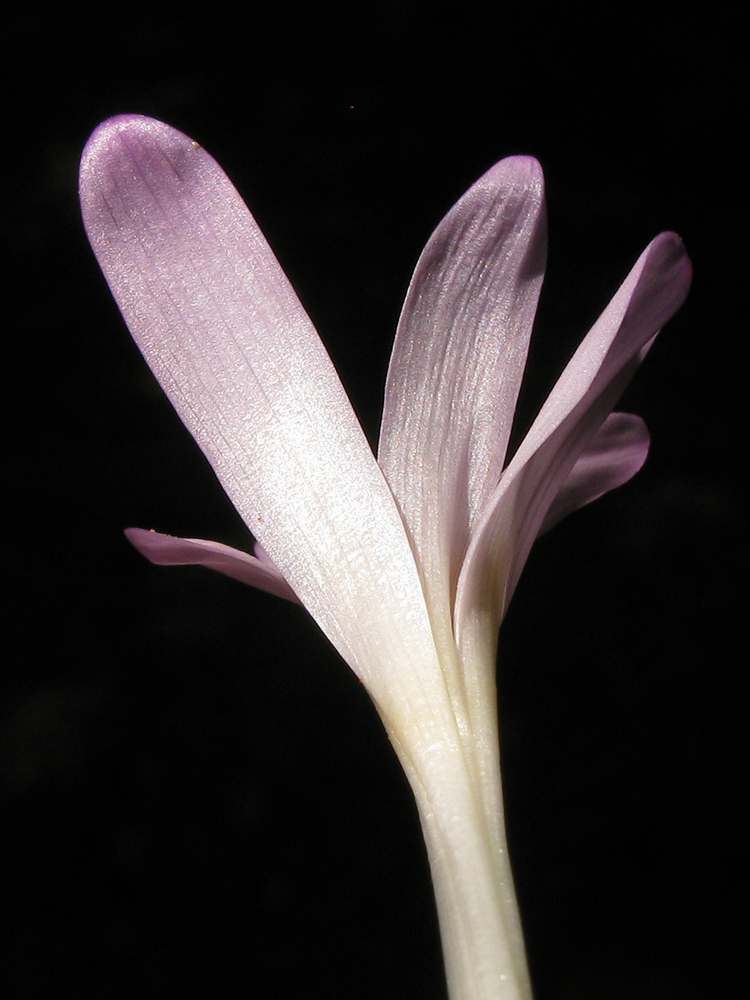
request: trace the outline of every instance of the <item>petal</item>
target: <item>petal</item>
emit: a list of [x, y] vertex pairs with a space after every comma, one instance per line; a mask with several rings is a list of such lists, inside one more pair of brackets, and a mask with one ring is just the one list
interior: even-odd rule
[[397, 507], [326, 352], [283, 271], [242, 200], [220, 167], [197, 143], [167, 125], [139, 116], [122, 116], [104, 123], [94, 132], [83, 154], [80, 180], [83, 215], [89, 238], [132, 335], [177, 411], [208, 458], [229, 497], [290, 586], [393, 720], [419, 698], [430, 703], [436, 715], [447, 712], [447, 702], [416, 568]]
[[176, 537], [149, 530], [131, 528], [124, 531], [131, 543], [155, 565], [195, 565], [204, 566], [242, 582], [297, 603], [298, 599], [281, 574], [268, 558], [260, 558], [217, 542]]
[[664, 233], [651, 242], [567, 366], [503, 476], [497, 490], [488, 503], [469, 550], [458, 587], [456, 615], [461, 645], [472, 663], [495, 649], [497, 629], [510, 599], [531, 546], [547, 514], [579, 457], [602, 425], [663, 324], [672, 316], [686, 298], [692, 271], [682, 243], [674, 233]]
[[535, 159], [517, 155], [497, 163], [462, 197], [433, 233], [416, 267], [401, 316], [387, 381], [379, 460], [409, 526], [435, 619], [449, 622], [452, 595], [473, 524], [501, 475], [543, 275], [546, 247], [542, 171]]
[[647, 457], [650, 440], [646, 425], [640, 417], [631, 414], [613, 413], [607, 419], [582, 452], [556, 496], [545, 517], [539, 533], [544, 533], [569, 514], [626, 482], [640, 470]]

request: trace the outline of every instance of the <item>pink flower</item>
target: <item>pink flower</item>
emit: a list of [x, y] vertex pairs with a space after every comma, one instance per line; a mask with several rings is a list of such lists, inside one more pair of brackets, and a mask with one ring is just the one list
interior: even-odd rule
[[218, 164], [199, 145], [163, 123], [133, 115], [108, 120], [90, 137], [81, 164], [81, 198], [86, 231], [126, 322], [148, 363], [257, 541], [252, 556], [217, 543], [129, 529], [128, 538], [155, 563], [204, 565], [303, 604], [369, 690], [414, 789], [433, 870], [449, 985], [453, 1000], [505, 1000], [531, 996], [503, 828], [494, 676], [497, 632], [534, 539], [556, 520], [630, 478], [645, 461], [649, 437], [640, 418], [611, 410], [657, 334], [684, 300], [690, 281], [690, 264], [678, 237], [664, 232], [649, 245], [573, 357], [516, 453], [507, 461], [506, 452], [543, 276], [545, 253], [543, 181], [540, 166], [532, 157], [511, 157], [493, 166], [437, 226], [417, 265], [400, 320], [388, 376], [378, 460], [373, 455], [321, 341], [256, 223]]

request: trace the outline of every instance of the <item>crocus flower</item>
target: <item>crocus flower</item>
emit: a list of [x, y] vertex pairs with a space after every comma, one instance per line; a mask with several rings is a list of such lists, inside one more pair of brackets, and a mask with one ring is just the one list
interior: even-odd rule
[[369, 691], [414, 790], [433, 874], [451, 1000], [517, 1000], [531, 995], [504, 831], [494, 673], [498, 629], [534, 539], [555, 520], [630, 478], [644, 462], [649, 438], [641, 419], [611, 410], [660, 329], [685, 299], [691, 268], [679, 238], [664, 232], [648, 246], [567, 366], [525, 438], [508, 462], [506, 453], [545, 264], [543, 178], [537, 161], [518, 155], [497, 163], [466, 193], [435, 230], [417, 264], [399, 323], [388, 376], [378, 458], [374, 458], [322, 342], [253, 218], [221, 168], [198, 144], [161, 122], [130, 114], [108, 120], [93, 133], [81, 165], [81, 200], [87, 233], [109, 285], [139, 348], [257, 542], [251, 555], [217, 543], [130, 529], [128, 538], [155, 563], [204, 565], [304, 605]]

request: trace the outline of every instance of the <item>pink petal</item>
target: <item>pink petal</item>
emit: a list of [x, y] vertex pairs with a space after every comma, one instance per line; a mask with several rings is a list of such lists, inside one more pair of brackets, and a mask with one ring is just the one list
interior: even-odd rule
[[449, 621], [452, 595], [473, 524], [501, 475], [543, 275], [546, 245], [542, 171], [535, 159], [517, 155], [497, 163], [462, 197], [433, 233], [416, 267], [401, 316], [387, 381], [379, 460], [408, 523], [432, 606], [438, 618]]
[[125, 533], [131, 543], [155, 565], [197, 565], [206, 567], [275, 595], [297, 603], [298, 599], [281, 574], [267, 557], [254, 556], [217, 542], [195, 539], [180, 538], [156, 532], [137, 528], [129, 528]]
[[288, 583], [352, 667], [384, 703], [404, 701], [403, 678], [440, 674], [419, 579], [400, 515], [323, 345], [259, 228], [221, 168], [198, 144], [165, 124], [137, 116], [122, 116], [101, 124], [88, 142], [81, 162], [81, 202], [86, 229], [102, 269], [136, 342], [182, 419], [203, 450], [234, 505]]
[[662, 325], [672, 316], [686, 298], [692, 271], [681, 240], [673, 233], [663, 233], [648, 246], [607, 308], [577, 350], [502, 477], [499, 487], [488, 503], [470, 547], [459, 585], [456, 606], [457, 626], [463, 638], [461, 643], [486, 656], [494, 649], [498, 625], [510, 599], [533, 541], [537, 536], [547, 514], [576, 463], [616, 403]]
[[650, 440], [646, 425], [640, 417], [631, 414], [613, 413], [607, 419], [582, 452], [560, 489], [545, 517], [539, 533], [544, 533], [569, 514], [626, 482], [640, 470], [647, 457]]

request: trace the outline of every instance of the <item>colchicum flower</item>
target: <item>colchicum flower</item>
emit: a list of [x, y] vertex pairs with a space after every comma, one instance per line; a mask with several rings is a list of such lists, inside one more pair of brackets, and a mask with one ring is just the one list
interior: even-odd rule
[[629, 479], [645, 461], [649, 437], [641, 419], [612, 409], [658, 332], [685, 299], [692, 271], [681, 241], [672, 233], [661, 234], [648, 246], [565, 370], [510, 462], [506, 453], [544, 269], [545, 247], [543, 180], [539, 163], [517, 155], [495, 164], [461, 199], [433, 233], [416, 267], [400, 320], [387, 379], [378, 459], [373, 456], [338, 376], [309, 318], [250, 213], [220, 167], [197, 143], [159, 121], [129, 114], [104, 122], [88, 141], [81, 164], [81, 202], [88, 237], [129, 329], [160, 384], [203, 451], [257, 543], [251, 556], [218, 543], [129, 529], [129, 540], [156, 564], [201, 564], [304, 605], [371, 695], [411, 784], [418, 805], [434, 881], [451, 1000], [515, 1000], [532, 996], [504, 834], [495, 685], [497, 632], [534, 539], [559, 518]]

